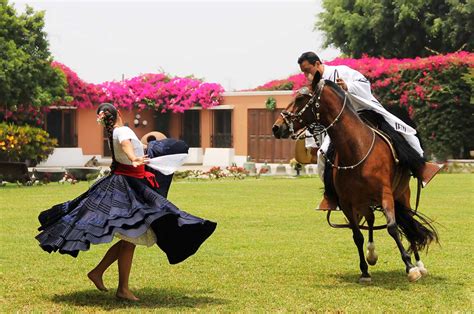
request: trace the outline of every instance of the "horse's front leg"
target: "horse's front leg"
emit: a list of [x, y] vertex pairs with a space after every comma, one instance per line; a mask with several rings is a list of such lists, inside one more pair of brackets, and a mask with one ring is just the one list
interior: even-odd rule
[[368, 238], [367, 253], [366, 259], [368, 264], [372, 266], [376, 264], [378, 257], [377, 253], [375, 251], [375, 245], [373, 239], [373, 229], [375, 218], [373, 211], [371, 211], [366, 217], [367, 222], [369, 230], [368, 234], [369, 240]]
[[364, 242], [364, 238], [362, 233], [359, 228], [357, 219], [353, 217], [348, 217], [349, 223], [353, 233], [353, 240], [357, 247], [359, 255], [360, 261], [360, 265], [361, 275], [359, 279], [359, 283], [367, 283], [371, 282], [371, 277], [368, 271], [368, 266], [365, 259], [363, 247]]
[[418, 268], [414, 266], [411, 262], [411, 258], [409, 253], [405, 249], [400, 238], [398, 228], [395, 217], [395, 207], [393, 197], [391, 193], [384, 193], [382, 201], [382, 205], [387, 221], [387, 228], [388, 232], [395, 241], [399, 250], [401, 254], [402, 259], [405, 264], [408, 275], [408, 281], [412, 282], [416, 281], [421, 278], [421, 274]]

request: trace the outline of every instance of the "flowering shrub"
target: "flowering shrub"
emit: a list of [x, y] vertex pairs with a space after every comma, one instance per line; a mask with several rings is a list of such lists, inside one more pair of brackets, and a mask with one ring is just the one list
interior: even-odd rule
[[141, 109], [148, 108], [152, 108], [161, 111], [182, 112], [190, 108], [197, 106], [204, 108], [208, 108], [219, 104], [221, 100], [221, 95], [224, 90], [219, 84], [201, 82], [203, 81], [190, 77], [183, 78], [177, 77], [169, 77], [163, 73], [153, 74], [144, 74], [127, 80], [106, 82], [99, 84], [93, 84], [87, 83], [82, 80], [69, 68], [62, 64], [54, 62], [53, 67], [59, 68], [64, 72], [68, 82], [67, 93], [69, 97], [56, 104], [74, 106], [80, 108], [90, 108], [104, 102], [109, 102], [114, 104], [121, 108], [127, 109], [131, 109], [136, 107]]
[[94, 84], [88, 83], [79, 78], [76, 73], [66, 66], [58, 62], [53, 62], [52, 66], [59, 69], [63, 72], [66, 77], [67, 84], [66, 91], [67, 96], [62, 100], [51, 105], [66, 106], [72, 106], [80, 108], [91, 108], [100, 103], [99, 97], [101, 94], [101, 92]]
[[296, 74], [282, 80], [274, 80], [264, 84], [252, 90], [262, 91], [269, 90], [297, 90], [304, 86], [305, 86], [307, 81], [305, 76], [302, 74]]
[[20, 126], [4, 123], [0, 123], [0, 160], [5, 161], [24, 161], [29, 160], [35, 164], [47, 158], [52, 152], [55, 146], [57, 146], [57, 140], [50, 138], [48, 133], [40, 128], [32, 127], [28, 125]]
[[208, 171], [204, 173], [210, 178], [208, 179], [218, 179], [226, 177], [226, 173], [219, 167], [218, 166], [214, 166]]
[[239, 167], [234, 165], [232, 166], [226, 167], [227, 172], [228, 170], [229, 175], [233, 177], [235, 179], [244, 179], [249, 173], [247, 170], [242, 167]]
[[49, 111], [48, 107], [25, 106], [22, 105], [14, 107], [6, 108], [0, 107], [0, 121], [11, 123], [18, 125], [26, 125], [26, 124], [34, 126], [41, 127], [44, 125], [44, 117], [45, 113]]
[[[383, 74], [373, 85], [374, 94], [385, 106], [394, 108], [401, 107], [414, 119], [426, 150], [428, 154], [434, 154], [438, 159], [443, 160], [450, 156], [463, 158], [468, 154], [468, 150], [473, 148], [469, 142], [474, 136], [474, 126], [471, 120], [474, 113], [474, 109], [470, 101], [473, 87], [463, 77], [474, 64], [474, 54], [464, 52], [442, 56], [437, 56], [421, 59], [400, 65], [401, 71]], [[465, 153], [461, 151], [466, 148]]]
[[[388, 109], [398, 107], [406, 111], [418, 126], [417, 128], [420, 134], [427, 154], [433, 154], [443, 159], [450, 155], [456, 157], [466, 157], [473, 144], [469, 142], [474, 136], [474, 125], [471, 121], [474, 110], [471, 100], [473, 87], [472, 70], [474, 63], [474, 53], [466, 52], [458, 52], [445, 55], [438, 55], [425, 58], [405, 59], [389, 59], [366, 57], [359, 59], [340, 58], [324, 63], [330, 65], [346, 65], [360, 72], [370, 80], [374, 96]], [[284, 80], [273, 81], [256, 88], [256, 90], [272, 90], [289, 83], [293, 83], [293, 90], [297, 90], [306, 84], [306, 80], [303, 74], [296, 74]]]
[[201, 170], [186, 170], [182, 171], [175, 171], [173, 178], [173, 180], [182, 179], [199, 179], [203, 177], [204, 176], [204, 172]]
[[64, 176], [62, 180], [60, 180], [60, 183], [65, 184], [63, 183], [67, 182], [71, 184], [75, 184], [79, 182], [78, 181], [74, 176], [67, 172], [66, 173]]

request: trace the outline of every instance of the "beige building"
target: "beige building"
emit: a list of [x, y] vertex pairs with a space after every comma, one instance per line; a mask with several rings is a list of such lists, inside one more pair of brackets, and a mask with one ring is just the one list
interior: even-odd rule
[[[293, 157], [294, 143], [290, 140], [278, 140], [273, 137], [271, 129], [280, 112], [289, 104], [293, 96], [293, 91], [252, 91], [248, 92], [224, 92], [221, 105], [208, 109], [195, 108], [181, 113], [168, 113], [164, 114], [151, 110], [137, 111], [122, 111], [123, 120], [140, 137], [151, 131], [160, 131], [169, 137], [182, 139], [189, 144], [196, 163], [202, 162], [200, 154], [205, 158], [206, 154], [214, 153], [228, 155], [240, 163], [248, 156], [255, 162], [287, 162]], [[54, 108], [47, 114], [46, 123], [46, 128], [48, 132], [59, 140], [60, 147], [81, 147], [84, 155], [110, 156], [110, 152], [101, 126], [97, 124], [95, 109], [62, 108]], [[266, 102], [269, 97], [273, 97], [276, 101], [276, 108], [272, 110], [266, 108]]]

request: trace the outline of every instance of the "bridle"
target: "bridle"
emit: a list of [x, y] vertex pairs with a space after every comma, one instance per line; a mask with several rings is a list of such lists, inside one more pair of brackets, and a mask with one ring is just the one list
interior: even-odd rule
[[[318, 83], [316, 92], [314, 94], [306, 87], [304, 87], [298, 91], [302, 95], [307, 95], [311, 97], [302, 109], [295, 113], [290, 112], [285, 110], [280, 113], [285, 123], [288, 125], [291, 138], [297, 140], [304, 138], [314, 138], [317, 147], [322, 147], [319, 140], [319, 136], [327, 134], [329, 129], [333, 127], [339, 120], [346, 107], [347, 100], [348, 96], [346, 91], [344, 95], [343, 105], [340, 111], [331, 123], [326, 127], [321, 123], [319, 109], [321, 105], [320, 100], [325, 84], [325, 80], [322, 80]], [[349, 166], [337, 166], [329, 159], [324, 151], [320, 148], [319, 151], [321, 154], [332, 167], [338, 170], [344, 170], [353, 169], [363, 163], [370, 154], [374, 146], [376, 134], [371, 127], [373, 135], [372, 143], [366, 155], [358, 162]], [[303, 115], [309, 107], [310, 108], [315, 121], [309, 124], [308, 124], [297, 133], [295, 133], [294, 126], [295, 120], [301, 124], [304, 124]], [[306, 135], [304, 130], [306, 130], [312, 135]]]
[[[325, 80], [321, 80], [317, 86], [317, 90], [314, 94], [306, 87], [301, 88], [298, 93], [302, 95], [307, 95], [311, 97], [302, 109], [295, 113], [284, 110], [280, 114], [285, 122], [289, 126], [290, 136], [293, 139], [301, 139], [304, 130], [306, 129], [312, 134], [309, 136], [304, 137], [315, 137], [315, 141], [317, 136], [327, 133], [329, 129], [335, 125], [339, 120], [346, 106], [347, 100], [347, 93], [345, 93], [344, 98], [343, 105], [340, 111], [334, 120], [326, 127], [321, 124], [319, 109], [321, 105], [320, 100], [325, 84]], [[310, 108], [315, 119], [314, 122], [307, 125], [300, 130], [303, 130], [295, 134], [294, 123], [296, 121], [303, 125], [304, 121], [302, 117], [308, 108]]]
[[[289, 126], [290, 136], [293, 139], [299, 139], [299, 136], [303, 132], [299, 132], [299, 135], [295, 134], [294, 126], [294, 122], [297, 121], [301, 124], [305, 123], [302, 117], [306, 110], [316, 102], [315, 106], [317, 111], [319, 108], [319, 102], [322, 92], [322, 88], [318, 89], [317, 93], [312, 94], [308, 87], [303, 87], [297, 92], [302, 95], [307, 95], [311, 97], [309, 101], [305, 105], [303, 108], [296, 113], [294, 113], [284, 110], [280, 113], [285, 123]], [[313, 107], [311, 107], [313, 114], [316, 118], [316, 121], [319, 120], [319, 113], [315, 114]]]

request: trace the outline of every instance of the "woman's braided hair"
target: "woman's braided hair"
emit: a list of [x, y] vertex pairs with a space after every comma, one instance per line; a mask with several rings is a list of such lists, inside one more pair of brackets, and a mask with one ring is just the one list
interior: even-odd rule
[[113, 134], [114, 126], [117, 120], [118, 112], [115, 106], [109, 103], [101, 103], [97, 109], [98, 121], [102, 122], [106, 131], [109, 145], [112, 155], [112, 160], [111, 171], [115, 170], [116, 163], [113, 146]]

